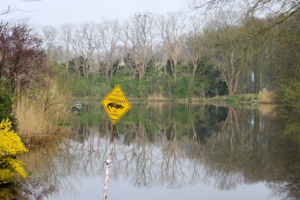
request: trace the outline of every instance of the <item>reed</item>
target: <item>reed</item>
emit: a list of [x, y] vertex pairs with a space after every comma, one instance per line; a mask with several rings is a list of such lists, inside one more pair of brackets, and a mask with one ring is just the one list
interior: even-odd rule
[[70, 121], [71, 114], [71, 110], [70, 105], [71, 95], [62, 92], [58, 88], [54, 82], [52, 82], [49, 87], [43, 88], [37, 88], [33, 91], [29, 92], [28, 91], [26, 95], [22, 95], [16, 102], [14, 106], [14, 111], [18, 120], [18, 133], [21, 137], [26, 138], [28, 144], [37, 144], [48, 143], [57, 140], [53, 136], [71, 132], [70, 131], [70, 127], [60, 126], [61, 122]]
[[167, 98], [163, 98], [165, 97], [160, 93], [155, 93], [151, 95], [148, 95], [148, 100], [154, 99], [155, 100], [163, 100]]
[[275, 103], [274, 96], [275, 96], [273, 92], [269, 91], [264, 91], [266, 92], [262, 93], [260, 98], [258, 102], [261, 103], [273, 104]]

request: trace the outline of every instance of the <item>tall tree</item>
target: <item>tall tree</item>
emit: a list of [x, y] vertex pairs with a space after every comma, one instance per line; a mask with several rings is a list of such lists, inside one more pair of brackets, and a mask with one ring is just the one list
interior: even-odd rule
[[118, 20], [109, 21], [105, 19], [99, 27], [99, 30], [101, 38], [103, 51], [104, 51], [105, 59], [104, 64], [105, 62], [105, 76], [107, 81], [111, 78], [114, 72], [114, 65], [116, 61], [117, 57], [118, 43], [120, 39], [120, 26]]
[[[229, 95], [233, 95], [236, 91], [241, 74], [244, 69], [246, 65], [246, 48], [243, 42], [242, 38], [244, 34], [243, 30], [240, 26], [238, 19], [239, 20], [235, 12], [221, 12], [217, 20], [213, 23], [211, 25], [209, 32], [210, 35], [212, 48], [211, 47], [212, 58], [216, 68], [221, 72], [222, 76], [228, 87]], [[242, 42], [235, 42], [240, 41]]]
[[46, 26], [42, 28], [43, 38], [43, 40], [46, 46], [47, 60], [48, 62], [52, 60], [53, 58], [53, 56], [57, 43], [56, 39], [58, 35], [57, 29], [54, 27], [50, 26]]
[[155, 20], [151, 13], [140, 13], [134, 15], [131, 20], [131, 24], [128, 23], [125, 30], [126, 40], [127, 47], [134, 59], [137, 71], [138, 71], [140, 81], [144, 77], [149, 61], [151, 60], [152, 54], [151, 48], [152, 48], [154, 38], [156, 37], [155, 32]]
[[[190, 24], [189, 31], [185, 34], [184, 39], [184, 46], [185, 54], [188, 60], [192, 63], [193, 67], [192, 74], [192, 78], [194, 79], [196, 71], [198, 67], [204, 51], [205, 50], [205, 46], [206, 34], [204, 24], [200, 24], [199, 22], [201, 21], [198, 17], [194, 16], [193, 15], [190, 19]], [[203, 69], [202, 73], [204, 73], [206, 69]]]
[[72, 24], [65, 24], [61, 26], [60, 29], [61, 32], [60, 37], [61, 42], [64, 49], [64, 53], [63, 54], [66, 70], [67, 73], [69, 73], [69, 66], [71, 58], [72, 46], [73, 29], [74, 29]]
[[75, 47], [78, 54], [79, 52], [79, 56], [82, 56], [82, 62], [83, 72], [85, 77], [88, 78], [90, 70], [90, 65], [92, 61], [92, 59], [94, 55], [94, 48], [93, 44], [96, 34], [95, 28], [95, 24], [93, 23], [84, 23], [86, 24], [82, 24], [78, 27], [77, 28], [74, 33], [75, 38], [73, 39], [74, 49]]
[[181, 52], [182, 48], [182, 36], [185, 30], [186, 26], [186, 17], [181, 14], [173, 13], [174, 14], [170, 14], [167, 16], [166, 23], [163, 25], [167, 26], [163, 29], [165, 31], [164, 36], [167, 43], [167, 46], [169, 54], [169, 58], [171, 66], [173, 76], [174, 80], [176, 80], [178, 72], [177, 66], [179, 58], [179, 53]]
[[228, 0], [190, 0], [189, 4], [191, 9], [199, 10], [207, 14], [215, 14], [221, 11], [234, 11], [243, 12], [248, 17], [259, 16], [267, 14], [272, 15], [274, 20], [265, 27], [261, 29], [257, 29], [257, 31], [250, 36], [247, 40], [252, 39], [256, 37], [264, 34], [283, 22], [287, 20], [294, 15], [299, 14], [300, 10], [300, 2], [293, 0], [248, 0], [244, 1]]

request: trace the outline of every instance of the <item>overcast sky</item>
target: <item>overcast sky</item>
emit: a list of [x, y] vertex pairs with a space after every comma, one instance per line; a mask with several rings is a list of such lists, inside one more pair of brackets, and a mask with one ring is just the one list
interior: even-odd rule
[[43, 0], [35, 2], [26, 2], [19, 0], [0, 0], [0, 10], [5, 10], [9, 5], [13, 8], [18, 9], [23, 11], [17, 11], [4, 15], [0, 15], [0, 19], [4, 20], [30, 18], [30, 22], [36, 25], [49, 25], [57, 27], [62, 24], [67, 23], [99, 22], [101, 18], [113, 19], [117, 18], [121, 20], [127, 19], [135, 13], [148, 11], [157, 14], [164, 14], [172, 12], [179, 12], [187, 8], [187, 0]]

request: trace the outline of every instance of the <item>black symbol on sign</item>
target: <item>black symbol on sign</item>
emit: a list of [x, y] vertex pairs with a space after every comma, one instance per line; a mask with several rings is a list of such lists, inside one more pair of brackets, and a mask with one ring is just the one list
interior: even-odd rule
[[125, 108], [121, 105], [116, 103], [109, 103], [107, 106], [107, 107], [111, 113], [111, 109], [110, 111], [109, 107], [112, 108], [113, 107], [117, 109], [121, 109]]

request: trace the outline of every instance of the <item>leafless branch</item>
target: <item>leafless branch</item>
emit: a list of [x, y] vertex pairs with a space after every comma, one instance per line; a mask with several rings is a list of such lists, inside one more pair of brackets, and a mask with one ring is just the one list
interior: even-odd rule
[[[30, 11], [26, 11], [17, 9], [13, 7], [13, 9], [9, 4], [7, 8], [7, 9], [0, 11], [0, 15], [3, 15], [8, 14], [15, 11], [28, 12], [34, 12], [38, 10]], [[40, 0], [23, 0], [22, 1], [29, 2], [33, 2], [42, 1]]]

